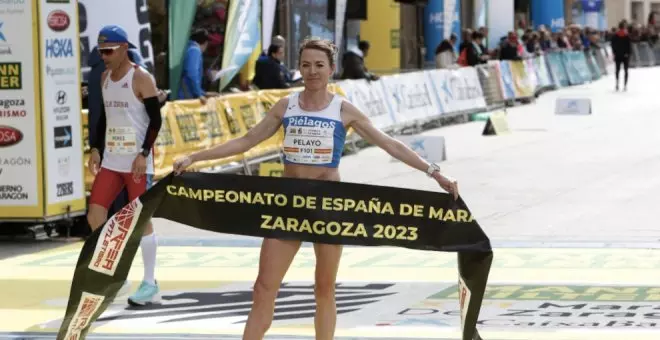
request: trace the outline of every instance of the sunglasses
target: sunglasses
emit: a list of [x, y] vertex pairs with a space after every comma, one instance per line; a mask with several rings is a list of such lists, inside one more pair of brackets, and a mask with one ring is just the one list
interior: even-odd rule
[[115, 46], [100, 48], [98, 50], [100, 54], [105, 55], [110, 55], [114, 53], [114, 51], [120, 47], [120, 45], [115, 45]]

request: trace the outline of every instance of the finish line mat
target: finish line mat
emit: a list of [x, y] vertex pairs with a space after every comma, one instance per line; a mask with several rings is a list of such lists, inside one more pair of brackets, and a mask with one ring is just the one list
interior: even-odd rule
[[[632, 336], [636, 339], [657, 339], [660, 328], [660, 262], [659, 251], [634, 249], [497, 249], [477, 328], [485, 340], [548, 339], [618, 339]], [[224, 248], [167, 246], [159, 248], [156, 274], [161, 287], [162, 303], [140, 308], [128, 307], [125, 296], [118, 297], [91, 329], [87, 339], [211, 339], [239, 339], [251, 302], [251, 288], [257, 272], [259, 248], [251, 247]], [[456, 276], [456, 257], [452, 253], [442, 254], [395, 248], [346, 247], [342, 259], [337, 288], [337, 305], [338, 311], [337, 338], [416, 338], [459, 339], [460, 324]], [[0, 261], [0, 338], [53, 339], [58, 329], [67, 301], [72, 274], [81, 246], [77, 244]], [[301, 249], [283, 283], [276, 305], [275, 320], [267, 336], [274, 339], [313, 339], [314, 299], [312, 281], [315, 263], [313, 248]], [[128, 277], [132, 281], [131, 294], [140, 282], [143, 268], [139, 254]]]

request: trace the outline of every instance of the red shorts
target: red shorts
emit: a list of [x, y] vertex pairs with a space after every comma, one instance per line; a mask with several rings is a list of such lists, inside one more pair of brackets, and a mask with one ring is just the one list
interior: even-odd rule
[[90, 199], [89, 203], [102, 206], [107, 209], [126, 185], [129, 201], [132, 201], [136, 198], [145, 193], [148, 187], [148, 175], [143, 175], [138, 182], [134, 181], [132, 173], [117, 172], [106, 168], [101, 168], [99, 172], [95, 177], [91, 190]]

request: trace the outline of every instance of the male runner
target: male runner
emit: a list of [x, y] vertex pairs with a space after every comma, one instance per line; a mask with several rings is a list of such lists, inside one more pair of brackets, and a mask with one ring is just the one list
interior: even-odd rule
[[619, 29], [611, 39], [611, 45], [615, 63], [616, 92], [619, 90], [619, 75], [621, 70], [621, 66], [623, 65], [624, 71], [624, 91], [627, 91], [628, 76], [629, 62], [632, 51], [632, 44], [631, 39], [626, 28], [626, 21], [621, 21], [619, 25]]
[[[95, 230], [106, 222], [108, 207], [125, 186], [131, 202], [146, 191], [154, 171], [154, 165], [152, 147], [158, 135], [162, 122], [160, 111], [159, 94], [153, 78], [146, 70], [130, 62], [127, 52], [129, 47], [135, 48], [128, 40], [126, 33], [120, 26], [105, 26], [99, 33], [98, 46], [107, 70], [101, 76], [103, 104], [97, 127], [96, 137], [91, 144], [91, 153], [88, 164], [89, 170], [96, 176], [92, 186], [88, 216], [90, 227]], [[154, 276], [157, 242], [151, 221], [145, 230], [141, 243], [141, 248], [144, 265], [144, 278], [136, 293], [128, 299], [130, 305], [145, 305], [157, 299], [159, 289]], [[103, 147], [103, 162], [99, 152]]]

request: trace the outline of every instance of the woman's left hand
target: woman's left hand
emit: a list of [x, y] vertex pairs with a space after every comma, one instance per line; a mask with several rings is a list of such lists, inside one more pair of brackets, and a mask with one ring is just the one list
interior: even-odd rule
[[457, 180], [448, 176], [444, 175], [439, 172], [434, 172], [433, 177], [444, 190], [453, 195], [455, 200], [458, 199], [459, 196]]

